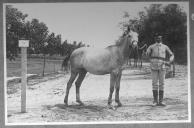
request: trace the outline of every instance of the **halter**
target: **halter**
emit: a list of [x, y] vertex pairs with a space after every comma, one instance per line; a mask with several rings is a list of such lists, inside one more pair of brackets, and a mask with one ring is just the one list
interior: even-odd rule
[[[137, 45], [138, 47], [138, 34], [135, 32], [131, 31], [127, 37], [127, 42], [129, 37], [130, 39], [130, 43], [128, 47], [131, 47], [133, 50]], [[129, 57], [131, 55], [132, 51], [132, 49], [129, 54]], [[134, 37], [136, 38], [133, 38]]]
[[132, 40], [130, 44], [129, 46], [134, 47], [138, 45], [138, 38], [132, 39], [134, 40], [131, 39], [132, 37], [132, 35], [129, 36], [131, 37], [127, 37], [127, 39], [130, 38], [131, 40]]

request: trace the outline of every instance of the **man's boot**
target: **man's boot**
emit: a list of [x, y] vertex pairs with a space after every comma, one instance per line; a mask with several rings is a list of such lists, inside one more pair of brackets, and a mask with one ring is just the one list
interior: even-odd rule
[[163, 102], [164, 91], [163, 90], [159, 90], [159, 101], [158, 106], [166, 106]]
[[158, 90], [153, 90], [153, 96], [154, 100], [152, 106], [157, 106], [158, 104]]

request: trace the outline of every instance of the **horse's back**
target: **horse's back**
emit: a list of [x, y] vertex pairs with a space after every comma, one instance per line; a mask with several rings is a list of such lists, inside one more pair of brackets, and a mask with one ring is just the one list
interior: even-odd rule
[[70, 59], [74, 59], [75, 57], [84, 59], [88, 58], [86, 59], [100, 58], [98, 59], [105, 57], [105, 56], [109, 56], [110, 54], [110, 53], [107, 49], [97, 48], [86, 47], [82, 47], [80, 48], [79, 48], [73, 51], [72, 55], [71, 55]]
[[115, 55], [112, 55], [112, 52], [110, 50], [106, 49], [98, 48], [85, 47], [77, 49], [72, 53], [70, 60], [73, 71], [74, 69], [78, 69], [83, 68], [89, 72], [95, 74], [99, 75], [104, 74], [106, 74], [110, 72], [113, 67], [117, 66], [117, 65], [113, 59]]

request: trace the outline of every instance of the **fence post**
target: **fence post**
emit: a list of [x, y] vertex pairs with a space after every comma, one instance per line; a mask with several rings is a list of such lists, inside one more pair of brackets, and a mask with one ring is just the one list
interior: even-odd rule
[[45, 66], [45, 58], [46, 50], [45, 50], [48, 44], [46, 41], [44, 44], [45, 49], [44, 47], [44, 59], [43, 70], [42, 74], [44, 78]]
[[175, 77], [175, 69], [176, 71], [175, 66], [175, 62], [173, 60], [173, 77]]
[[44, 78], [45, 66], [45, 54], [44, 52], [44, 56], [43, 60], [44, 59], [43, 67], [43, 71], [42, 74]]

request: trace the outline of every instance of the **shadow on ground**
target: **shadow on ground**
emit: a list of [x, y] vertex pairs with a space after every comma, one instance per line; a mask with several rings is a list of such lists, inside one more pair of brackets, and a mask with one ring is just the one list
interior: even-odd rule
[[[51, 121], [55, 120], [59, 121], [61, 120], [70, 122], [73, 121], [130, 121], [135, 120], [139, 121], [144, 120], [165, 120], [169, 119], [169, 116], [179, 117], [176, 119], [186, 119], [189, 117], [185, 116], [181, 116], [181, 114], [185, 113], [189, 113], [185, 110], [187, 110], [187, 103], [178, 99], [174, 98], [165, 98], [164, 100], [167, 105], [166, 107], [159, 107], [161, 106], [153, 107], [152, 104], [152, 98], [150, 97], [146, 97], [142, 98], [136, 98], [122, 99], [123, 106], [115, 109], [116, 110], [110, 109], [106, 106], [106, 101], [101, 100], [95, 101], [87, 101], [84, 106], [79, 106], [81, 105], [74, 104], [67, 106], [63, 104], [56, 104], [52, 106], [45, 106], [45, 109], [47, 109], [47, 117], [51, 117], [53, 118], [46, 121]], [[158, 118], [153, 118], [153, 117], [157, 117]], [[188, 114], [183, 114], [186, 115]]]

